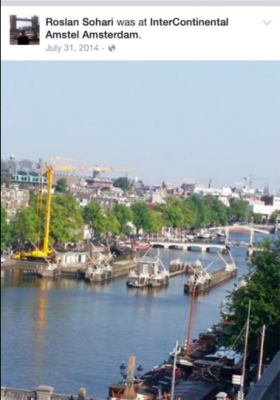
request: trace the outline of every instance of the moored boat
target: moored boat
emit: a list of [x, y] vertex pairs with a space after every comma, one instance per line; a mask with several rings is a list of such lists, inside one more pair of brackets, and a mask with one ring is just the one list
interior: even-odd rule
[[144, 287], [153, 288], [158, 288], [168, 284], [170, 279], [170, 272], [166, 270], [166, 269], [158, 254], [156, 257], [146, 255], [149, 253], [145, 253], [147, 254], [143, 257], [139, 258], [136, 261], [137, 264], [136, 271], [131, 271], [128, 277], [127, 286], [131, 288], [146, 288]]
[[150, 246], [151, 245], [147, 242], [145, 242], [138, 240], [136, 240], [132, 242], [132, 251], [136, 252], [139, 251], [145, 251], [149, 250]]
[[110, 263], [113, 259], [114, 256], [110, 253], [107, 256], [98, 252], [96, 248], [94, 248], [95, 252], [98, 254], [98, 258], [94, 259], [90, 257], [92, 264], [87, 267], [84, 274], [84, 277], [87, 282], [92, 283], [105, 281], [112, 278], [113, 272], [112, 265], [111, 267]]
[[204, 268], [202, 262], [198, 262], [201, 264], [198, 264], [196, 269], [195, 269], [190, 265], [191, 270], [192, 269], [193, 273], [189, 278], [187, 282], [185, 283], [184, 288], [185, 293], [192, 293], [194, 286], [196, 290], [196, 293], [206, 290], [210, 287], [212, 278], [211, 277], [211, 273], [210, 275], [207, 271], [213, 263], [209, 264], [206, 268]]

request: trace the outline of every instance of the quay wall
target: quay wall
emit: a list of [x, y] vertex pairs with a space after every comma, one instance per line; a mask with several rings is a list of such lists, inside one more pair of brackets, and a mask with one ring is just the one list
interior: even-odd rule
[[[1, 270], [10, 269], [18, 269], [24, 271], [32, 271], [38, 273], [45, 268], [47, 268], [47, 263], [27, 262], [29, 261], [10, 260], [13, 262], [6, 263], [1, 268]], [[136, 268], [136, 263], [132, 260], [116, 261], [112, 267], [112, 275], [108, 280], [124, 277], [128, 275], [130, 271]], [[90, 263], [84, 263], [82, 264], [73, 264], [66, 267], [59, 267], [56, 275], [67, 278], [78, 278], [79, 276], [78, 271], [85, 271], [88, 266], [93, 265]], [[55, 275], [50, 275], [51, 277]]]

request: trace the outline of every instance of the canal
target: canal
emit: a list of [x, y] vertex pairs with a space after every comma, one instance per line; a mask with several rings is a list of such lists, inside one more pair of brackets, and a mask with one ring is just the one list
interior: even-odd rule
[[[186, 336], [190, 302], [190, 298], [182, 292], [187, 276], [179, 276], [172, 279], [168, 287], [157, 291], [145, 290], [136, 291], [127, 289], [125, 280], [119, 280], [103, 285], [91, 286], [75, 280], [61, 279], [53, 281], [24, 279], [19, 271], [7, 272], [1, 282], [1, 351], [2, 385], [9, 387], [32, 389], [41, 384], [52, 385], [57, 393], [76, 394], [80, 387], [86, 387], [90, 397], [108, 397], [108, 385], [119, 380], [119, 365], [131, 355], [135, 355], [145, 371], [166, 360], [177, 339], [184, 341]], [[198, 297], [195, 310], [194, 337], [219, 320], [219, 306], [229, 291], [233, 290], [236, 278], [216, 288], [209, 293]], [[189, 260], [202, 259], [206, 265], [215, 259], [215, 269], [224, 265], [217, 255], [169, 250], [161, 250], [160, 256], [167, 267], [171, 260], [178, 258]], [[231, 252], [239, 268], [239, 277], [247, 272], [246, 249], [236, 248]]]

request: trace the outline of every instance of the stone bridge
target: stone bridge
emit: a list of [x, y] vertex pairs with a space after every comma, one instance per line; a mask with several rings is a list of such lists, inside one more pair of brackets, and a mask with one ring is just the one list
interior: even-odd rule
[[226, 244], [212, 243], [196, 242], [198, 243], [189, 242], [167, 241], [158, 241], [154, 240], [156, 241], [150, 241], [151, 246], [154, 248], [170, 249], [191, 251], [210, 252], [213, 250], [215, 250], [219, 252], [224, 252], [228, 251], [228, 248]]

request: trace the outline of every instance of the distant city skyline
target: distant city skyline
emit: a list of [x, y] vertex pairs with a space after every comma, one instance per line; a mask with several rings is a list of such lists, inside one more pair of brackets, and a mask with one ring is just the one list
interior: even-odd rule
[[277, 190], [280, 186], [280, 62], [76, 62], [2, 62], [2, 121], [1, 158], [7, 158], [13, 153], [17, 159], [29, 158], [35, 160], [39, 158], [47, 159], [58, 156], [82, 160], [89, 166], [135, 167], [135, 173], [130, 173], [129, 177], [138, 177], [148, 184], [160, 184], [164, 182], [179, 185], [187, 178], [206, 185], [212, 178], [214, 186], [229, 186], [247, 176], [266, 179], [253, 182], [254, 187], [262, 187], [271, 178], [270, 187]]

